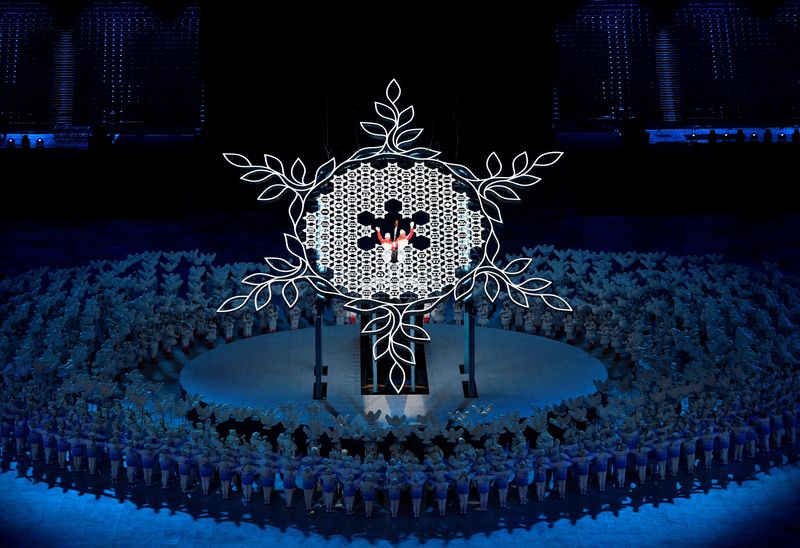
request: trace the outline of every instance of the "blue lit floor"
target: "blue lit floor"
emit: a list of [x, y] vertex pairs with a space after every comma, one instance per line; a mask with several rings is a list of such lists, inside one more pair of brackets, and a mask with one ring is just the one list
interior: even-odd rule
[[271, 546], [280, 541], [287, 547], [303, 544], [327, 546], [382, 546], [392, 544], [424, 544], [428, 546], [527, 546], [536, 541], [537, 545], [621, 547], [625, 546], [679, 544], [685, 546], [797, 545], [800, 535], [800, 476], [795, 449], [793, 459], [776, 452], [732, 467], [723, 474], [719, 468], [698, 472], [693, 486], [673, 481], [629, 490], [626, 497], [617, 488], [610, 488], [603, 498], [594, 493], [582, 498], [571, 492], [565, 501], [532, 502], [503, 511], [492, 508], [485, 515], [471, 508], [468, 516], [450, 515], [443, 519], [433, 515], [430, 506], [422, 520], [411, 519], [408, 508], [401, 508], [401, 517], [392, 521], [383, 511], [368, 520], [360, 516], [347, 518], [341, 513], [305, 512], [297, 492], [294, 510], [284, 510], [280, 493], [269, 509], [256, 501], [247, 506], [238, 500], [221, 501], [219, 495], [182, 497], [176, 488], [165, 491], [140, 485], [129, 491], [125, 481], [118, 482], [116, 489], [109, 489], [107, 481], [87, 482], [87, 475], [56, 477], [56, 468], [49, 468], [45, 476], [37, 465], [32, 476], [29, 468], [22, 477], [5, 463], [0, 478], [0, 544], [8, 546], [137, 545], [201, 546], [250, 543]]

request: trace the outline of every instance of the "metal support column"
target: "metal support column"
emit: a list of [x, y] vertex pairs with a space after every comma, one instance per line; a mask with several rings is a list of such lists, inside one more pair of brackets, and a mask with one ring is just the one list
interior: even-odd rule
[[[370, 338], [371, 344], [370, 351], [371, 355], [372, 371], [372, 375], [373, 387], [372, 392], [377, 395], [378, 391], [378, 375], [377, 362], [374, 357], [374, 350], [377, 337], [373, 334]], [[370, 315], [370, 319], [374, 319], [376, 316], [374, 313]]]
[[[410, 390], [412, 394], [416, 392], [415, 378], [416, 370], [416, 353], [415, 342], [413, 337], [410, 342], [411, 353], [414, 358], [414, 362], [411, 366], [411, 371]], [[415, 327], [417, 319], [416, 321], [417, 316], [411, 316], [411, 325]], [[412, 326], [409, 333], [413, 336], [415, 335], [415, 330]]]
[[477, 397], [477, 392], [475, 380], [475, 313], [473, 301], [470, 299], [465, 303], [464, 310], [465, 342], [465, 352], [464, 371], [468, 376], [468, 381], [467, 396], [471, 398]]
[[323, 323], [324, 301], [320, 299], [316, 301], [315, 312], [315, 366], [314, 371], [315, 375], [314, 392], [313, 399], [319, 400], [323, 398], [323, 390], [322, 375], [323, 371], [322, 358], [322, 329]]

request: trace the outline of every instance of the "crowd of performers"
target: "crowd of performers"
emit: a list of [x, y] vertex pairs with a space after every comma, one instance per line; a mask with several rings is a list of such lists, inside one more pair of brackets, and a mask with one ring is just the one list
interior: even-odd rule
[[[257, 431], [248, 438], [232, 431], [222, 440], [209, 423], [173, 425], [152, 419], [152, 413], [144, 412], [140, 417], [118, 404], [95, 409], [82, 399], [69, 404], [35, 406], [40, 403], [32, 394], [22, 400], [4, 393], [5, 405], [0, 437], [4, 458], [72, 469], [72, 473], [105, 474], [112, 483], [125, 480], [168, 489], [197, 490], [207, 495], [218, 490], [224, 500], [229, 498], [233, 489], [249, 503], [253, 497], [270, 505], [276, 484], [282, 492], [281, 502], [291, 508], [296, 490], [301, 490], [306, 509], [313, 508], [319, 490], [324, 510], [330, 513], [339, 502], [349, 516], [358, 497], [369, 517], [380, 492], [393, 517], [397, 516], [401, 500], [410, 501], [413, 516], [419, 517], [425, 499], [435, 502], [440, 515], [445, 515], [448, 498], [455, 496], [460, 513], [466, 513], [470, 497], [478, 501], [480, 510], [487, 510], [490, 494], [501, 509], [509, 505], [509, 488], [520, 504], [525, 504], [531, 491], [540, 502], [548, 491], [562, 499], [569, 492], [586, 495], [590, 480], [601, 493], [609, 483], [622, 488], [694, 473], [695, 466], [726, 465], [785, 444], [797, 452], [798, 405], [770, 408], [765, 416], [725, 408], [716, 412], [709, 407], [704, 419], [660, 416], [652, 429], [633, 419], [616, 428], [610, 419], [591, 427], [579, 418], [582, 410], [593, 401], [580, 399], [524, 419], [514, 416], [472, 423], [461, 417], [459, 426], [435, 425], [431, 419], [389, 430], [395, 441], [384, 456], [377, 444], [390, 432], [377, 425], [351, 429], [343, 425], [327, 428], [316, 421], [302, 429], [308, 442], [306, 451], [298, 452], [292, 431], [279, 434], [275, 444]], [[357, 433], [369, 439], [360, 454], [343, 448], [341, 441]], [[425, 442], [423, 456], [404, 447], [403, 441], [413, 435]], [[569, 416], [575, 420], [558, 438], [551, 435], [549, 425], [562, 426]], [[319, 448], [322, 435], [335, 442], [323, 458]], [[511, 444], [499, 443], [502, 432], [514, 433]], [[459, 436], [467, 431], [472, 443]], [[266, 426], [274, 417], [262, 417]], [[583, 422], [587, 429], [576, 429]]]
[[[492, 417], [487, 406], [469, 413], [454, 411], [447, 422], [432, 416], [325, 417], [319, 406], [286, 405], [267, 410], [201, 404], [196, 396], [183, 395], [145, 376], [181, 351], [191, 356], [207, 347], [252, 334], [255, 319], [263, 331], [275, 330], [280, 314], [225, 316], [239, 325], [219, 334], [213, 303], [222, 302], [241, 275], [256, 268], [252, 265], [212, 266], [213, 257], [195, 253], [148, 253], [117, 262], [101, 261], [83, 268], [35, 271], [2, 282], [0, 349], [2, 364], [0, 443], [4, 458], [25, 465], [44, 465], [135, 483], [229, 498], [232, 494], [270, 504], [278, 490], [282, 504], [291, 506], [299, 489], [309, 510], [320, 500], [325, 511], [362, 509], [369, 517], [377, 500], [386, 501], [390, 514], [396, 517], [404, 500], [416, 517], [431, 504], [444, 516], [451, 498], [463, 514], [474, 499], [482, 509], [535, 498], [578, 496], [591, 488], [605, 492], [607, 483], [623, 489], [679, 475], [691, 477], [697, 467], [726, 466], [780, 446], [797, 453], [797, 423], [800, 410], [799, 340], [796, 326], [800, 310], [797, 279], [784, 276], [770, 264], [759, 270], [721, 263], [718, 257], [668, 257], [662, 254], [611, 254], [564, 251], [542, 246], [526, 251], [536, 272], [548, 275], [577, 311], [559, 315], [538, 307], [527, 310], [478, 298], [478, 315], [489, 325], [537, 333], [580, 346], [604, 359], [610, 376], [595, 393], [530, 411]], [[248, 436], [222, 427], [259, 420], [262, 428]], [[309, 322], [314, 318], [312, 297], [307, 312], [302, 297], [294, 309]], [[430, 321], [449, 321], [447, 308], [433, 311]], [[279, 324], [296, 326], [291, 310]]]

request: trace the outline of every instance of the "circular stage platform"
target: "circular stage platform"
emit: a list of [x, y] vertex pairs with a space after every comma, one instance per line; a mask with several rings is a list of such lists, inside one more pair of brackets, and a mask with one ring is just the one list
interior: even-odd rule
[[[464, 328], [453, 325], [427, 325], [432, 341], [425, 347], [430, 395], [361, 395], [359, 332], [357, 326], [325, 326], [323, 333], [323, 363], [328, 367], [326, 408], [334, 415], [350, 415], [357, 420], [370, 411], [381, 411], [383, 415], [405, 415], [413, 421], [417, 415], [433, 414], [445, 420], [448, 413], [457, 409], [469, 409], [472, 404], [494, 406], [493, 415], [517, 411], [527, 415], [533, 405], [556, 404], [566, 399], [595, 392], [594, 381], [607, 379], [606, 369], [601, 361], [579, 348], [542, 337], [490, 328], [476, 328], [476, 382], [479, 398], [472, 400], [464, 398], [462, 383], [467, 377], [459, 372], [459, 365], [464, 361]], [[314, 329], [302, 329], [258, 336], [222, 345], [191, 360], [181, 371], [180, 383], [187, 392], [203, 395], [203, 401], [269, 409], [281, 403], [307, 404], [312, 402], [314, 351]]]

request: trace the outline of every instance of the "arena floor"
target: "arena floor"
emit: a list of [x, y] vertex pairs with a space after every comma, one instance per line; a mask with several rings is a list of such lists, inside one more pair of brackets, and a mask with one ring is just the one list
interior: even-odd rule
[[[425, 346], [430, 395], [361, 395], [358, 326], [325, 326], [323, 333], [323, 363], [328, 366], [326, 407], [335, 415], [349, 415], [357, 420], [370, 411], [381, 411], [383, 415], [405, 415], [412, 419], [419, 415], [433, 414], [444, 420], [456, 409], [469, 409], [472, 404], [493, 405], [493, 415], [518, 411], [523, 414], [530, 412], [531, 405], [541, 406], [559, 404], [562, 400], [596, 392], [595, 380], [604, 381], [607, 377], [606, 368], [599, 359], [576, 347], [547, 338], [492, 328], [476, 328], [476, 382], [480, 398], [476, 400], [465, 400], [461, 384], [468, 377], [460, 374], [458, 365], [464, 361], [464, 327], [440, 324], [425, 326], [432, 340]], [[181, 385], [187, 392], [204, 395], [203, 401], [269, 409], [283, 402], [311, 403], [314, 355], [314, 329], [306, 328], [293, 331], [283, 331], [236, 341], [200, 354], [186, 364], [180, 374]]]

